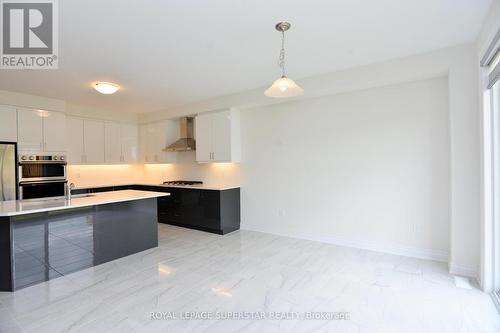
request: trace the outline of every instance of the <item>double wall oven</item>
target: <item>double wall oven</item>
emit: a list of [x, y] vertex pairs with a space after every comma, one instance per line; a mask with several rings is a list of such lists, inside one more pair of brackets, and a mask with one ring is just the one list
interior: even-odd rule
[[19, 199], [23, 200], [28, 199], [36, 199], [50, 197], [62, 197], [66, 195], [66, 188], [67, 180], [66, 169], [67, 165], [65, 155], [19, 155], [19, 171], [18, 169], [19, 180], [18, 187]]

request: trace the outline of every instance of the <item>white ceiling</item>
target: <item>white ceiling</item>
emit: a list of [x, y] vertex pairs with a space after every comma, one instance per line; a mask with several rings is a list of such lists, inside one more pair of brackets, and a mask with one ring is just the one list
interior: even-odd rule
[[[266, 86], [279, 76], [277, 61], [281, 36], [274, 29], [275, 22], [289, 20], [293, 25], [287, 36], [287, 64], [289, 76], [295, 79], [424, 52], [475, 40], [492, 0], [230, 0], [197, 1], [193, 0], [64, 0], [59, 2], [60, 18], [60, 66], [58, 70], [32, 71], [0, 70], [0, 89], [27, 93], [66, 100], [67, 102], [120, 111], [145, 112], [177, 106], [208, 98]], [[89, 87], [94, 80], [108, 80], [122, 85], [124, 89], [112, 96], [100, 95]]]

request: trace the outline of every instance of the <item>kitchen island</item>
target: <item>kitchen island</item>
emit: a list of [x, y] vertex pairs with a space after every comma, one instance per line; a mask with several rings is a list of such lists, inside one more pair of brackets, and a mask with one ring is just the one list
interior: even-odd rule
[[41, 282], [158, 246], [157, 221], [157, 198], [168, 196], [170, 193], [133, 190], [116, 191], [77, 195], [70, 200], [62, 199], [30, 200], [16, 200], [0, 202], [0, 291], [14, 291]]

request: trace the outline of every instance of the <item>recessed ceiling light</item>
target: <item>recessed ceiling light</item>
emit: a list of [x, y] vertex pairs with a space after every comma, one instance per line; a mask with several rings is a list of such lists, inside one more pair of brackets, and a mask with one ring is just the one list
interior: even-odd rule
[[98, 82], [94, 84], [94, 88], [99, 92], [103, 94], [112, 94], [116, 92], [120, 89], [120, 86], [116, 84], [108, 82]]

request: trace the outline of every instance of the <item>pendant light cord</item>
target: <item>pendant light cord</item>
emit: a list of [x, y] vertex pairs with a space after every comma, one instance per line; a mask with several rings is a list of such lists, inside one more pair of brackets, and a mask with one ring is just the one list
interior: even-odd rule
[[279, 64], [282, 71], [282, 77], [286, 77], [285, 70], [285, 33], [282, 29], [282, 42], [279, 59]]

